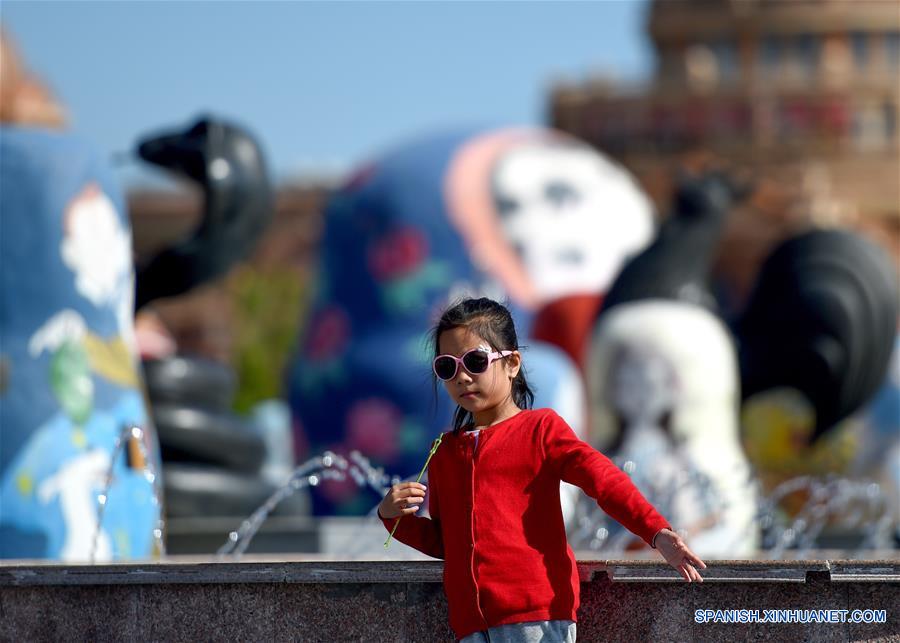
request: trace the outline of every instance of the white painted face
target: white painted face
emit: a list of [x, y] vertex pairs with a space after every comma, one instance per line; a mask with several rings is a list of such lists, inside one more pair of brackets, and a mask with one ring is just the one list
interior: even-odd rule
[[625, 344], [619, 350], [610, 370], [610, 403], [623, 417], [629, 426], [657, 424], [665, 413], [673, 411], [679, 403], [677, 385], [673, 367], [661, 353], [643, 349], [639, 346]]
[[506, 238], [516, 251], [543, 304], [567, 295], [603, 293], [607, 290], [626, 258], [650, 243], [653, 232], [652, 204], [625, 171], [588, 147], [572, 144], [536, 142], [515, 147], [501, 158], [492, 177], [495, 203]]

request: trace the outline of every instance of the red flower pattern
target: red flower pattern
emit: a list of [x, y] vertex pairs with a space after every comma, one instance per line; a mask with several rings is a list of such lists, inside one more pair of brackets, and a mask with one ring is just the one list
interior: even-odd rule
[[398, 455], [399, 443], [399, 432], [403, 419], [402, 411], [389, 401], [381, 398], [370, 398], [356, 402], [349, 410], [346, 417], [346, 443], [350, 449], [356, 449], [367, 457], [373, 457], [385, 464], [393, 463]]
[[401, 278], [414, 272], [424, 261], [428, 254], [428, 244], [425, 235], [418, 229], [411, 227], [406, 227], [390, 233], [374, 242], [369, 248], [368, 257], [369, 268], [371, 272], [379, 282]]
[[321, 362], [340, 354], [345, 349], [350, 337], [350, 322], [346, 313], [339, 307], [333, 306], [320, 311], [312, 323], [311, 330], [307, 342], [306, 356], [311, 360]]

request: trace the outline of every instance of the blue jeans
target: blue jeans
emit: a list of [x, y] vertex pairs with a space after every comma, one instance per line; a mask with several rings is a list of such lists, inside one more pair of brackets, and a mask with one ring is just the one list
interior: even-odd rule
[[490, 628], [486, 631], [475, 632], [460, 640], [460, 643], [576, 643], [576, 623], [568, 620], [548, 620], [508, 624]]

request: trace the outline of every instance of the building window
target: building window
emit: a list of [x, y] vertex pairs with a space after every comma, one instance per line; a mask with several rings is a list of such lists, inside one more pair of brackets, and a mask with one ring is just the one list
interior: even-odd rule
[[783, 54], [783, 44], [780, 37], [772, 35], [768, 35], [763, 37], [760, 43], [758, 55], [759, 65], [764, 76], [770, 78], [777, 77]]
[[817, 72], [819, 65], [821, 43], [819, 38], [811, 34], [799, 34], [792, 43], [793, 54], [793, 58], [802, 74], [806, 77], [813, 77]]
[[862, 70], [867, 67], [869, 59], [869, 35], [863, 32], [852, 32], [850, 35], [850, 43], [854, 65], [857, 70]]
[[723, 40], [712, 43], [710, 47], [714, 55], [716, 61], [719, 78], [725, 84], [733, 84], [738, 78], [738, 67], [736, 50], [733, 42]]
[[885, 136], [889, 144], [893, 142], [897, 134], [897, 106], [890, 101], [886, 101], [883, 105], [883, 112], [884, 116]]
[[888, 64], [892, 70], [896, 70], [900, 69], [900, 32], [895, 32], [885, 33], [885, 51]]
[[870, 151], [884, 148], [891, 141], [891, 131], [895, 125], [893, 113], [889, 114], [884, 104], [880, 105], [868, 103], [858, 106], [854, 115], [853, 132], [857, 148], [863, 151]]

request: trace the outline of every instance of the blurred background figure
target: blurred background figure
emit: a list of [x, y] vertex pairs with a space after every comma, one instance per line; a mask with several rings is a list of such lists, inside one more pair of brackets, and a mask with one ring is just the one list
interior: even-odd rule
[[[355, 449], [394, 472], [419, 469], [433, 437], [447, 428], [453, 412], [444, 399], [433, 396], [430, 374], [431, 355], [424, 335], [437, 311], [464, 294], [484, 294], [509, 302], [530, 351], [529, 364], [555, 385], [536, 388], [542, 402], [555, 406], [576, 428], [586, 429], [579, 365], [587, 333], [604, 291], [626, 257], [647, 243], [653, 229], [651, 204], [623, 169], [581, 143], [550, 130], [489, 130], [430, 136], [400, 148], [360, 170], [328, 202], [317, 293], [310, 329], [292, 370], [291, 397], [303, 458], [329, 448], [340, 453]], [[368, 511], [378, 498], [362, 492], [350, 481], [322, 484], [316, 511], [352, 514]], [[540, 323], [543, 308], [557, 306], [557, 323]], [[568, 305], [570, 297], [590, 304]], [[530, 332], [533, 318], [541, 333]]]
[[[11, 119], [3, 128], [3, 271], [8, 283], [3, 299], [2, 512], [2, 556], [94, 561], [146, 557], [163, 551], [162, 500], [169, 516], [241, 515], [251, 512], [293, 468], [290, 425], [284, 404], [260, 405], [252, 418], [241, 419], [231, 409], [237, 381], [232, 370], [210, 359], [179, 356], [177, 341], [152, 309], [134, 319], [134, 310], [162, 297], [182, 294], [224, 273], [249, 253], [272, 217], [271, 187], [262, 154], [253, 137], [239, 127], [213, 117], [203, 117], [184, 130], [169, 131], [142, 139], [138, 156], [199, 184], [205, 202], [201, 222], [186, 238], [158, 250], [138, 268], [136, 294], [131, 235], [121, 196], [106, 164], [88, 143], [54, 130], [63, 126], [62, 113], [39, 83], [24, 70], [4, 36], [4, 113]], [[293, 509], [305, 513], [302, 496], [296, 496]], [[142, 370], [136, 362], [138, 355], [146, 359]]]
[[161, 512], [155, 476], [159, 469], [159, 452], [141, 392], [133, 329], [133, 272], [130, 229], [121, 192], [108, 167], [91, 144], [65, 131], [64, 113], [47, 89], [27, 71], [5, 31], [2, 37], [2, 122], [0, 126], [0, 268], [4, 284], [0, 296], [0, 427], [0, 557], [45, 558], [78, 561], [144, 558], [162, 553]]
[[[714, 314], [692, 303], [658, 298], [618, 305], [599, 318], [591, 350], [589, 377], [594, 425], [597, 433], [614, 430], [618, 439], [606, 451], [615, 456], [649, 500], [672, 516], [671, 521], [683, 529], [695, 549], [707, 557], [750, 556], [757, 550], [759, 539], [755, 522], [758, 500], [750, 465], [741, 445], [738, 408], [739, 381], [733, 339], [725, 326]], [[616, 529], [610, 538], [627, 537], [627, 533]]]
[[[744, 190], [720, 172], [706, 171], [695, 176], [683, 174], [677, 187], [672, 208], [652, 245], [626, 264], [609, 290], [592, 336], [587, 379], [591, 404], [592, 440], [618, 457], [647, 497], [685, 531], [696, 550], [708, 557], [750, 556], [759, 544], [755, 518], [758, 501], [750, 466], [742, 448], [738, 416], [740, 384], [734, 340], [717, 313], [719, 309], [709, 288], [713, 255], [735, 200]], [[628, 537], [626, 532], [617, 531], [613, 539]], [[598, 520], [588, 514], [587, 523]]]
[[[271, 181], [261, 147], [247, 129], [214, 116], [203, 116], [186, 127], [152, 134], [138, 142], [138, 157], [198, 186], [202, 196], [202, 218], [186, 235], [158, 249], [140, 263], [137, 278], [138, 327], [146, 344], [142, 349], [144, 375], [154, 423], [157, 427], [164, 462], [163, 483], [168, 518], [204, 521], [211, 517], [247, 515], [260, 505], [292, 471], [294, 462], [287, 406], [273, 399], [256, 405], [245, 418], [233, 410], [238, 380], [233, 368], [220, 360], [184, 353], [150, 302], [181, 295], [225, 276], [233, 265], [249, 256], [274, 215]], [[297, 494], [279, 510], [306, 514], [307, 508], [303, 495]]]

